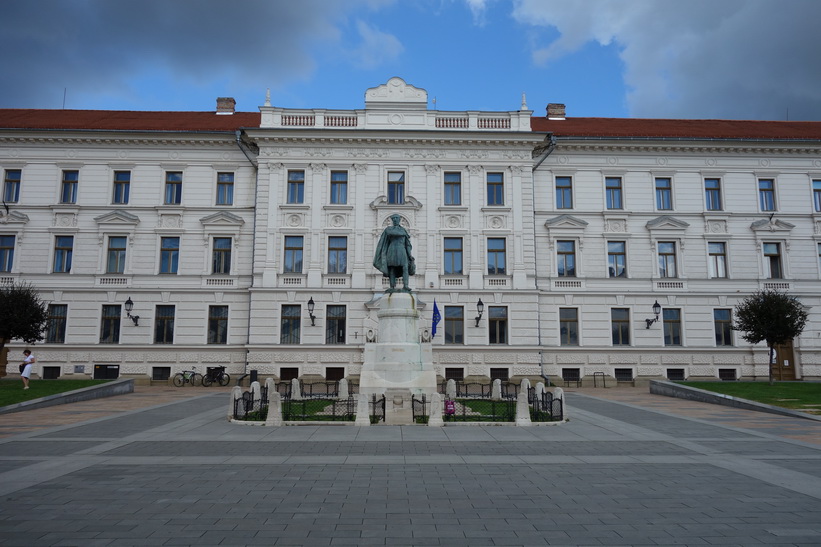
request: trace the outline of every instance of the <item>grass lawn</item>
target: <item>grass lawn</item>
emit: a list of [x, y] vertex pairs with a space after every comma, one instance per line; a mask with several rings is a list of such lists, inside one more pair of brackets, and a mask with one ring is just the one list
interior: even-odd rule
[[821, 383], [787, 382], [777, 382], [771, 386], [766, 382], [676, 382], [683, 385], [776, 406], [803, 411], [821, 416]]
[[103, 383], [109, 380], [39, 380], [35, 379], [30, 381], [30, 390], [24, 390], [22, 380], [18, 379], [0, 379], [0, 407], [14, 404], [47, 396], [83, 388]]

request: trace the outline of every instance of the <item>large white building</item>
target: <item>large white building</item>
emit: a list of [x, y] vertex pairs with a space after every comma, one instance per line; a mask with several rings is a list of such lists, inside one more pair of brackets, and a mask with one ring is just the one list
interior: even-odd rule
[[[772, 287], [797, 296], [811, 311], [805, 334], [779, 351], [779, 377], [821, 379], [821, 123], [567, 118], [562, 105], [549, 105], [547, 117], [535, 117], [525, 104], [510, 112], [430, 111], [426, 92], [395, 78], [366, 92], [364, 110], [282, 109], [265, 102], [259, 113], [235, 112], [233, 100], [219, 100], [216, 112], [145, 112], [0, 110], [0, 168], [7, 211], [0, 211], [0, 281], [28, 280], [39, 288], [52, 314], [46, 339], [35, 348], [39, 373], [47, 377], [89, 375], [163, 379], [180, 370], [225, 365], [233, 376], [257, 369], [259, 375], [357, 377], [366, 344], [379, 336], [376, 309], [387, 282], [371, 264], [376, 240], [392, 214], [399, 214], [412, 237], [417, 271], [411, 282], [422, 315], [429, 322], [435, 300], [443, 318], [432, 341], [435, 365], [441, 377], [548, 375], [553, 381], [598, 373], [617, 378], [766, 378], [767, 348], [750, 346], [731, 328], [733, 306], [753, 291]], [[12, 353], [24, 347], [12, 341]]]

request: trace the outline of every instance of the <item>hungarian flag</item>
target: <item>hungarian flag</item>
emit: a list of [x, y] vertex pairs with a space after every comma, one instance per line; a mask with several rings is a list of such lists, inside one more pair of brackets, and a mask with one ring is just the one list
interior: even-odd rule
[[434, 300], [432, 320], [432, 327], [431, 329], [432, 335], [434, 338], [436, 333], [438, 324], [441, 320], [441, 315], [437, 305], [436, 300]]

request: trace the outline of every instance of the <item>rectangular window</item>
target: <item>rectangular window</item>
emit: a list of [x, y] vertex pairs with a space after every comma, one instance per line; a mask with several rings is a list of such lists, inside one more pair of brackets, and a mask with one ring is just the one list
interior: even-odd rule
[[232, 238], [228, 237], [213, 237], [212, 262], [212, 274], [230, 274], [231, 266], [232, 242]]
[[821, 212], [821, 180], [813, 180], [812, 183], [814, 208], [815, 212]]
[[112, 204], [128, 204], [129, 200], [131, 171], [115, 171], [113, 179], [113, 189]]
[[404, 204], [405, 200], [405, 172], [388, 172], [388, 204]]
[[759, 179], [758, 183], [759, 187], [759, 198], [761, 211], [776, 211], [774, 179]]
[[280, 344], [300, 344], [301, 313], [301, 305], [283, 305], [282, 308], [280, 330]]
[[459, 275], [463, 273], [463, 242], [462, 238], [444, 238], [444, 274], [449, 275]]
[[727, 278], [727, 268], [726, 243], [722, 242], [708, 242], [709, 264], [709, 274], [710, 278]]
[[487, 205], [492, 206], [504, 206], [504, 182], [503, 173], [487, 173]]
[[557, 241], [557, 275], [560, 277], [576, 277], [575, 260], [575, 243], [572, 241]]
[[216, 205], [233, 205], [234, 181], [234, 173], [230, 172], [219, 172], [217, 175], [217, 186]]
[[579, 346], [578, 335], [578, 310], [575, 308], [560, 308], [559, 312], [560, 328], [560, 345], [565, 346]]
[[655, 179], [656, 197], [656, 206], [658, 210], [672, 210], [672, 183], [671, 178], [665, 177], [659, 177]]
[[705, 188], [705, 206], [708, 211], [718, 211], [722, 210], [721, 191], [721, 181], [717, 178], [708, 178], [704, 180]]
[[765, 266], [766, 269], [765, 274], [768, 278], [775, 279], [780, 279], [784, 277], [783, 274], [780, 250], [780, 243], [764, 243], [763, 246], [764, 250]]
[[626, 243], [622, 241], [607, 241], [608, 257], [608, 273], [610, 278], [621, 277], [626, 277]]
[[161, 237], [160, 262], [160, 268], [159, 273], [164, 274], [176, 274], [178, 270], [180, 237]]
[[154, 344], [173, 344], [175, 316], [175, 305], [157, 305], [156, 308], [154, 324]]
[[60, 203], [69, 204], [74, 204], [77, 200], [77, 193], [79, 177], [79, 171], [75, 170], [64, 170], [62, 174]]
[[488, 238], [487, 243], [488, 275], [504, 275], [506, 272], [506, 240], [503, 238]]
[[326, 320], [326, 344], [345, 344], [346, 336], [346, 306], [342, 305], [328, 305], [326, 311], [327, 315]]
[[555, 181], [556, 191], [556, 209], [573, 209], [572, 184], [572, 178], [568, 176], [562, 176], [560, 177], [556, 177]]
[[229, 310], [228, 306], [215, 306], [209, 306], [208, 319], [208, 333], [207, 344], [227, 344], [228, 340], [228, 320]]
[[623, 209], [622, 181], [621, 177], [606, 177], [605, 183], [606, 189], [606, 209]]
[[464, 308], [460, 306], [445, 306], [444, 311], [444, 338], [445, 344], [464, 344]]
[[630, 326], [629, 309], [623, 308], [611, 308], [611, 315], [612, 344], [615, 346], [630, 346]]
[[676, 266], [676, 249], [675, 242], [658, 242], [658, 254], [659, 276], [665, 278], [673, 278], [677, 277]]
[[56, 236], [55, 241], [55, 250], [53, 272], [56, 273], [69, 273], [71, 269], [73, 250], [73, 236]]
[[178, 205], [181, 203], [182, 187], [182, 172], [166, 172], [165, 189], [165, 199], [164, 203], [167, 205]]
[[0, 272], [10, 272], [12, 268], [14, 255], [16, 235], [0, 235]]
[[284, 272], [289, 273], [302, 273], [303, 255], [303, 236], [285, 236], [284, 261]]
[[665, 346], [681, 346], [682, 344], [681, 333], [682, 335], [681, 310], [679, 309], [663, 309], [663, 321], [664, 343]]
[[6, 170], [4, 176], [3, 201], [10, 203], [17, 203], [19, 200], [19, 196], [21, 180], [21, 170], [14, 169], [10, 170]]
[[488, 311], [489, 343], [492, 344], [507, 344], [507, 307], [489, 306]]
[[304, 170], [296, 170], [292, 171], [288, 171], [287, 194], [287, 204], [300, 204], [304, 202], [304, 190], [305, 174]]
[[731, 309], [714, 309], [714, 322], [716, 346], [733, 346], [732, 336]]
[[67, 305], [63, 304], [49, 304], [48, 309], [46, 339], [46, 343], [65, 343], [67, 320]]
[[106, 269], [106, 273], [113, 273], [122, 274], [125, 268], [126, 254], [127, 237], [123, 236], [109, 236], [108, 243]]
[[461, 205], [461, 172], [446, 172], [444, 175], [444, 205]]
[[347, 272], [347, 244], [348, 238], [345, 236], [328, 237], [328, 273], [343, 274]]
[[348, 176], [348, 171], [331, 171], [330, 192], [330, 204], [347, 204]]
[[120, 329], [121, 309], [121, 305], [103, 305], [102, 309], [100, 339], [100, 344], [115, 344], [119, 343]]

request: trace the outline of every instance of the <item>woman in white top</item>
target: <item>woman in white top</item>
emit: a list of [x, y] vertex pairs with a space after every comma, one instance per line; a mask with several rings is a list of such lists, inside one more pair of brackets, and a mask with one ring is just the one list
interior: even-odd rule
[[25, 357], [24, 361], [20, 364], [23, 368], [21, 372], [21, 377], [24, 384], [24, 390], [29, 389], [29, 379], [31, 374], [32, 366], [36, 361], [36, 359], [29, 349], [28, 349], [23, 352]]

